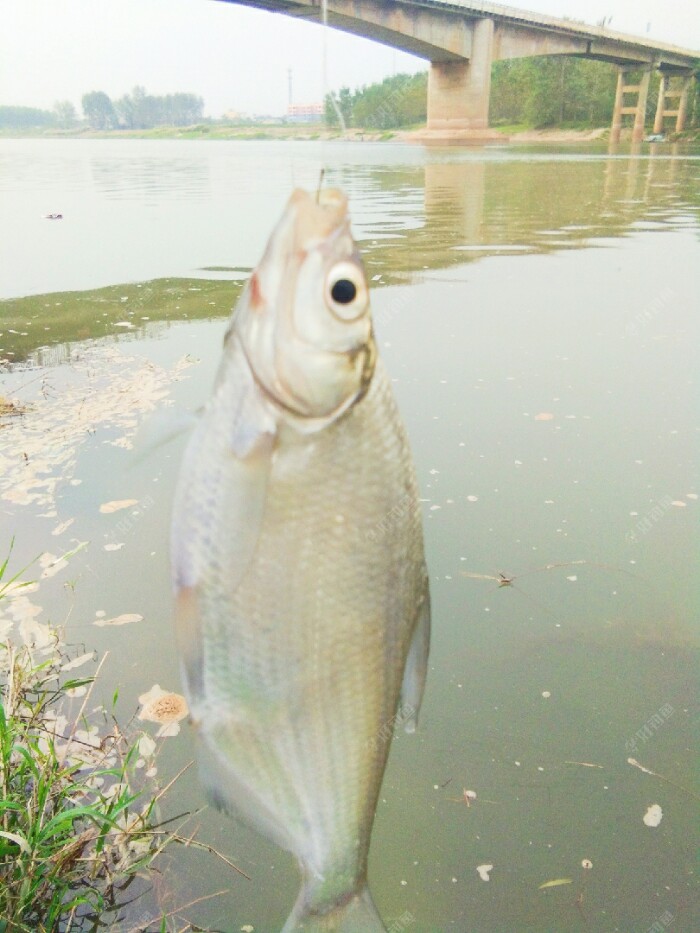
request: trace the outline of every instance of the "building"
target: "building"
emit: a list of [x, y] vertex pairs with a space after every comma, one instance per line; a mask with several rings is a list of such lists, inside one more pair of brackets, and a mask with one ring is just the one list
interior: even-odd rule
[[287, 110], [287, 114], [286, 118], [288, 122], [301, 123], [318, 123], [322, 121], [324, 112], [324, 108], [322, 103], [315, 103], [311, 104], [289, 104]]

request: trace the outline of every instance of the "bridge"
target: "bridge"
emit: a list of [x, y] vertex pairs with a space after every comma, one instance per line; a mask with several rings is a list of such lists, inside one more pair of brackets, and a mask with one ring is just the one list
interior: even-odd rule
[[[614, 63], [619, 70], [611, 133], [612, 142], [619, 141], [624, 115], [634, 116], [632, 135], [635, 142], [643, 139], [651, 70], [659, 71], [661, 78], [653, 132], [662, 133], [667, 118], [674, 118], [676, 133], [685, 128], [689, 90], [696, 75], [700, 52], [614, 32], [605, 28], [530, 12], [498, 4], [465, 0], [327, 0], [327, 21], [331, 27], [378, 41], [430, 61], [425, 138], [483, 141], [496, 137], [488, 123], [491, 70], [493, 61], [543, 55], [570, 55]], [[224, 0], [315, 22], [322, 20], [321, 0]], [[638, 83], [631, 83], [631, 73], [642, 73]]]

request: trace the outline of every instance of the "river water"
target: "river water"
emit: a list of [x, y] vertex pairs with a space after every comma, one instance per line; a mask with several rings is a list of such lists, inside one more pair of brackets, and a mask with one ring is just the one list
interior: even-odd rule
[[[133, 431], [157, 422], [160, 411], [194, 411], [206, 399], [219, 356], [226, 317], [294, 186], [316, 187], [321, 170], [350, 196], [353, 223], [372, 282], [377, 335], [411, 439], [423, 501], [435, 620], [429, 680], [418, 734], [397, 733], [378, 808], [370, 860], [370, 885], [388, 927], [425, 933], [543, 933], [547, 931], [689, 931], [700, 926], [693, 856], [695, 849], [698, 625], [698, 310], [700, 306], [700, 154], [661, 144], [638, 152], [544, 148], [429, 149], [401, 144], [165, 141], [1, 140], [0, 213], [4, 221], [0, 270], [0, 393], [27, 410], [2, 419], [0, 433], [0, 547], [14, 537], [17, 569], [45, 551], [56, 556], [88, 542], [13, 615], [0, 616], [3, 633], [27, 618], [65, 625], [67, 639], [109, 653], [100, 678], [105, 698], [119, 688], [118, 715], [127, 720], [152, 684], [180, 690], [170, 621], [167, 545], [168, 514], [183, 438], [139, 454]], [[246, 881], [209, 852], [174, 849], [152, 891], [113, 919], [112, 930], [159, 929], [158, 914], [227, 888], [228, 892], [179, 913], [214, 930], [277, 933], [296, 896], [298, 881], [292, 858], [238, 824], [205, 809], [188, 825], [250, 875]], [[166, 780], [193, 756], [188, 725], [159, 751], [158, 772]], [[169, 793], [166, 816], [203, 806], [193, 768]], [[646, 826], [642, 817], [654, 803], [664, 811], [660, 826]], [[99, 624], [124, 614], [143, 617], [123, 626]], [[106, 502], [136, 500], [118, 512], [99, 511]], [[487, 882], [475, 869], [492, 864]], [[478, 795], [467, 807], [462, 790]]]

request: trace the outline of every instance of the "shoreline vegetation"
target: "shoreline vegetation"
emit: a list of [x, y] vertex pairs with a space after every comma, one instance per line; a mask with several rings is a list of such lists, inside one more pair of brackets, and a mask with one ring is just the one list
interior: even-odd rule
[[[423, 143], [418, 134], [425, 128], [424, 124], [384, 130], [373, 128], [349, 127], [344, 134], [339, 129], [321, 124], [278, 125], [261, 123], [248, 125], [200, 124], [188, 127], [163, 126], [146, 129], [95, 130], [87, 128], [68, 130], [53, 129], [21, 130], [0, 129], [0, 138], [26, 139], [30, 138], [90, 140], [95, 139], [190, 140], [235, 141], [290, 141], [319, 142], [332, 141], [367, 142]], [[584, 143], [608, 140], [610, 126], [573, 126], [539, 127], [515, 124], [506, 126], [492, 126], [490, 130], [503, 136], [503, 143]], [[666, 134], [666, 141], [696, 141], [700, 139], [700, 130], [696, 128], [678, 134]], [[622, 140], [631, 138], [631, 127], [623, 129]], [[490, 144], [499, 144], [496, 136]]]
[[[82, 96], [82, 118], [71, 101], [56, 101], [52, 110], [0, 104], [0, 137], [92, 138], [326, 141], [339, 139], [361, 142], [427, 142], [433, 132], [426, 128], [428, 72], [410, 74], [400, 73], [358, 88], [342, 87], [313, 108], [317, 122], [296, 122], [293, 116], [248, 115], [229, 110], [219, 118], [204, 117], [204, 100], [195, 94], [181, 93], [156, 96], [137, 84], [131, 92], [113, 100], [103, 91], [90, 91]], [[536, 143], [588, 142], [609, 137], [617, 83], [617, 69], [611, 64], [563, 56], [545, 56], [495, 62], [491, 75], [489, 141]], [[700, 139], [700, 82], [694, 81], [687, 99], [687, 132], [676, 134], [667, 122], [663, 135], [669, 139]], [[656, 73], [651, 77], [646, 112], [647, 128], [653, 127], [660, 78]], [[435, 138], [435, 142], [446, 141], [455, 133], [455, 141], [466, 142], [455, 129]]]
[[[173, 889], [174, 908], [154, 892], [153, 874], [173, 844], [203, 850], [221, 859], [233, 872], [250, 877], [212, 846], [197, 839], [191, 811], [164, 816], [170, 790], [192, 763], [165, 781], [158, 775], [163, 741], [179, 732], [179, 721], [188, 716], [184, 698], [155, 686], [138, 698], [141, 709], [126, 722], [116, 714], [119, 688], [113, 689], [103, 668], [106, 657], [84, 646], [66, 643], [63, 626], [37, 621], [42, 609], [32, 602], [44, 579], [62, 571], [87, 542], [58, 557], [45, 551], [38, 559], [36, 579], [26, 577], [29, 566], [14, 572], [9, 569], [14, 539], [0, 568], [0, 933], [51, 933], [56, 930], [92, 933], [107, 926], [135, 933], [144, 926], [133, 922], [136, 906], [148, 906], [148, 926], [163, 933], [178, 930], [191, 907], [227, 892], [218, 891], [183, 903]], [[138, 721], [160, 725], [154, 736]], [[111, 703], [93, 695], [97, 685], [99, 694], [112, 693]], [[120, 625], [129, 618], [124, 615], [111, 621]]]

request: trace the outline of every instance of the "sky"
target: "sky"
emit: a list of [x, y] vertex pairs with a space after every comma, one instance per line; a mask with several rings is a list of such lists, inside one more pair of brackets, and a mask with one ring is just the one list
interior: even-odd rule
[[[288, 101], [288, 72], [291, 67], [294, 103], [320, 102], [325, 88], [359, 87], [398, 72], [413, 72], [426, 68], [426, 62], [382, 45], [330, 29], [325, 36], [322, 26], [217, 0], [0, 0], [0, 105], [23, 105], [50, 109], [57, 100], [70, 100], [79, 112], [82, 94], [99, 89], [116, 99], [141, 84], [151, 95], [190, 91], [204, 98], [206, 116], [217, 117], [229, 110], [251, 114], [284, 114]], [[604, 17], [612, 17], [608, 28], [700, 50], [700, 0], [508, 0], [508, 6], [559, 16], [566, 16], [594, 24]], [[324, 79], [324, 43], [327, 65]]]

